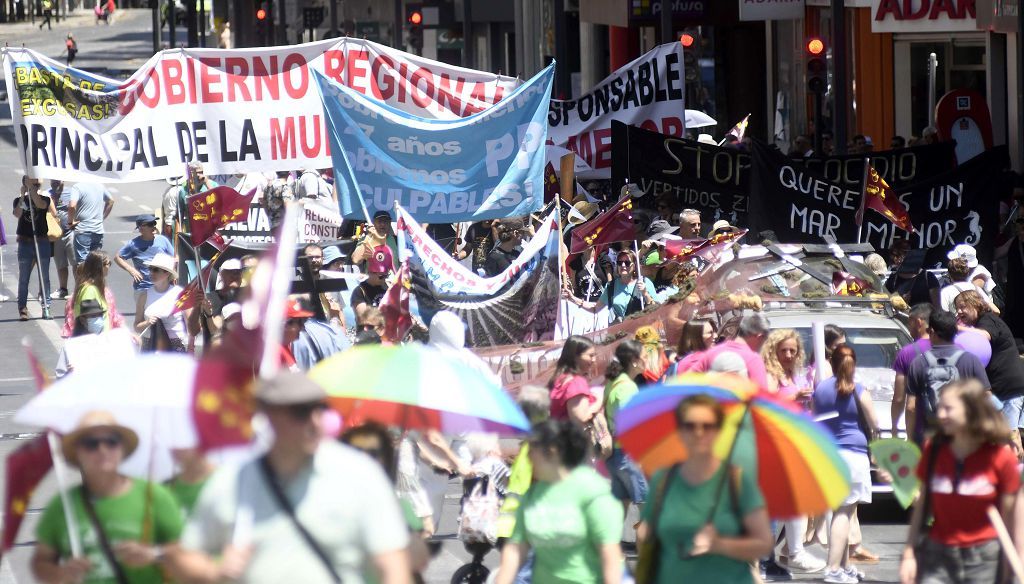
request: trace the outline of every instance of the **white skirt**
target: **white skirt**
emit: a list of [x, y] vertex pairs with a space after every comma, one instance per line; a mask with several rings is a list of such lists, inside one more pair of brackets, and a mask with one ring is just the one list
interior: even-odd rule
[[851, 492], [844, 501], [843, 506], [858, 503], [870, 503], [872, 499], [872, 482], [870, 468], [870, 460], [867, 454], [853, 451], [841, 447], [839, 451], [850, 471], [851, 479]]

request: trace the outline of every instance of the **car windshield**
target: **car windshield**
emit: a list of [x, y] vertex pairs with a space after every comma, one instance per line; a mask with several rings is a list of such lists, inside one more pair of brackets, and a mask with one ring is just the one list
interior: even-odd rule
[[[845, 327], [847, 334], [847, 342], [856, 351], [858, 367], [869, 368], [891, 368], [900, 349], [911, 342], [910, 338], [903, 330], [887, 328], [872, 328], [858, 329], [851, 327]], [[794, 329], [800, 334], [805, 347], [812, 347], [812, 332], [810, 327]]]

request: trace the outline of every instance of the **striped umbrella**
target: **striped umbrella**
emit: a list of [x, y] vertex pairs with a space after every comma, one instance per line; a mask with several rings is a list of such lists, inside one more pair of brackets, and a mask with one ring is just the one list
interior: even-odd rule
[[341, 413], [349, 427], [370, 420], [407, 429], [435, 429], [444, 433], [479, 432], [492, 432], [509, 435], [527, 432], [531, 428], [528, 420], [515, 402], [502, 388], [496, 379], [465, 363], [455, 355], [417, 344], [399, 346], [359, 346], [323, 360], [309, 372], [309, 377], [325, 388], [330, 405]]
[[851, 490], [849, 470], [840, 455], [831, 432], [794, 404], [758, 389], [752, 382], [733, 374], [685, 374], [639, 392], [620, 411], [616, 418], [617, 436], [623, 448], [648, 474], [686, 458], [686, 451], [677, 431], [674, 411], [682, 399], [699, 394], [709, 395], [725, 406], [726, 420], [715, 447], [715, 455], [723, 460], [730, 460], [741, 422], [751, 432], [756, 451], [758, 481], [764, 495], [769, 514], [778, 519], [819, 513], [839, 507]]

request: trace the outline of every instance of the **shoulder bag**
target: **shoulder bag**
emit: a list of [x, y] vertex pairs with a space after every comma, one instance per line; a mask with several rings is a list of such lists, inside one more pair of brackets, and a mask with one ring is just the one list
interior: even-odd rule
[[595, 455], [602, 460], [609, 458], [613, 449], [613, 440], [608, 427], [603, 408], [595, 414], [585, 428], [590, 441], [593, 446]]
[[63, 231], [58, 221], [49, 211], [45, 212], [45, 217], [47, 229], [47, 239], [51, 242], [56, 242], [60, 240], [63, 234]]
[[652, 584], [656, 581], [658, 564], [663, 549], [657, 533], [658, 524], [664, 505], [666, 495], [669, 485], [674, 477], [680, 472], [681, 463], [675, 463], [668, 469], [664, 478], [657, 486], [651, 518], [647, 532], [647, 537], [640, 546], [638, 552], [638, 559], [635, 569], [634, 577], [637, 584]]
[[287, 514], [293, 525], [300, 534], [305, 542], [318, 558], [331, 576], [332, 581], [337, 584], [341, 584], [342, 580], [330, 558], [319, 544], [297, 518], [294, 508], [285, 495], [265, 455], [260, 460], [260, 467], [271, 492], [279, 506]]
[[101, 552], [105, 559], [111, 567], [113, 571], [115, 580], [119, 584], [128, 584], [129, 581], [123, 568], [117, 560], [107, 536], [99, 521], [92, 501], [92, 497], [84, 483], [81, 486], [82, 499], [84, 507], [90, 523], [96, 535]]

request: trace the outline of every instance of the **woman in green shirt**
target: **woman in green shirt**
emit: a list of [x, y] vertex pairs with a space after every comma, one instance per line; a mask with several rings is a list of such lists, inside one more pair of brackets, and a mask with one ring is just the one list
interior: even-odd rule
[[49, 583], [78, 582], [92, 584], [154, 584], [164, 582], [165, 577], [160, 565], [163, 560], [163, 546], [178, 541], [183, 521], [173, 497], [163, 486], [120, 475], [118, 467], [138, 446], [138, 438], [134, 431], [118, 424], [110, 412], [94, 411], [84, 415], [76, 430], [62, 437], [62, 450], [67, 462], [81, 470], [82, 484], [70, 490], [69, 497], [77, 532], [74, 537], [81, 543], [82, 557], [73, 557], [64, 506], [59, 495], [54, 497], [45, 508], [36, 530], [37, 540], [31, 562], [32, 575], [39, 581]]
[[[610, 433], [615, 436], [615, 417], [619, 411], [639, 390], [635, 379], [647, 369], [643, 356], [643, 346], [640, 342], [626, 339], [615, 348], [615, 358], [608, 363], [606, 376], [604, 412]], [[626, 510], [631, 502], [641, 507], [647, 496], [648, 484], [643, 474], [632, 459], [621, 449], [621, 445], [615, 440], [612, 452], [605, 464], [611, 478], [611, 489], [614, 496], [623, 503]]]
[[[678, 431], [688, 453], [686, 461], [669, 469], [656, 472], [652, 478], [652, 503], [644, 507], [638, 540], [654, 537], [660, 538], [660, 557], [655, 558], [656, 582], [666, 583], [706, 581], [712, 573], [717, 583], [754, 583], [751, 563], [771, 553], [773, 538], [763, 498], [754, 476], [733, 465], [724, 465], [712, 452], [724, 420], [724, 411], [718, 402], [705, 394], [685, 398], [675, 411]], [[729, 482], [720, 489], [723, 480]]]
[[532, 584], [619, 584], [623, 570], [623, 559], [619, 544], [623, 519], [622, 507], [611, 494], [607, 481], [588, 465], [583, 464], [589, 453], [588, 440], [582, 429], [568, 421], [549, 420], [536, 425], [528, 443], [535, 482], [522, 498], [511, 538], [502, 550], [501, 564], [496, 579], [496, 584], [511, 584], [530, 549], [534, 551]]

